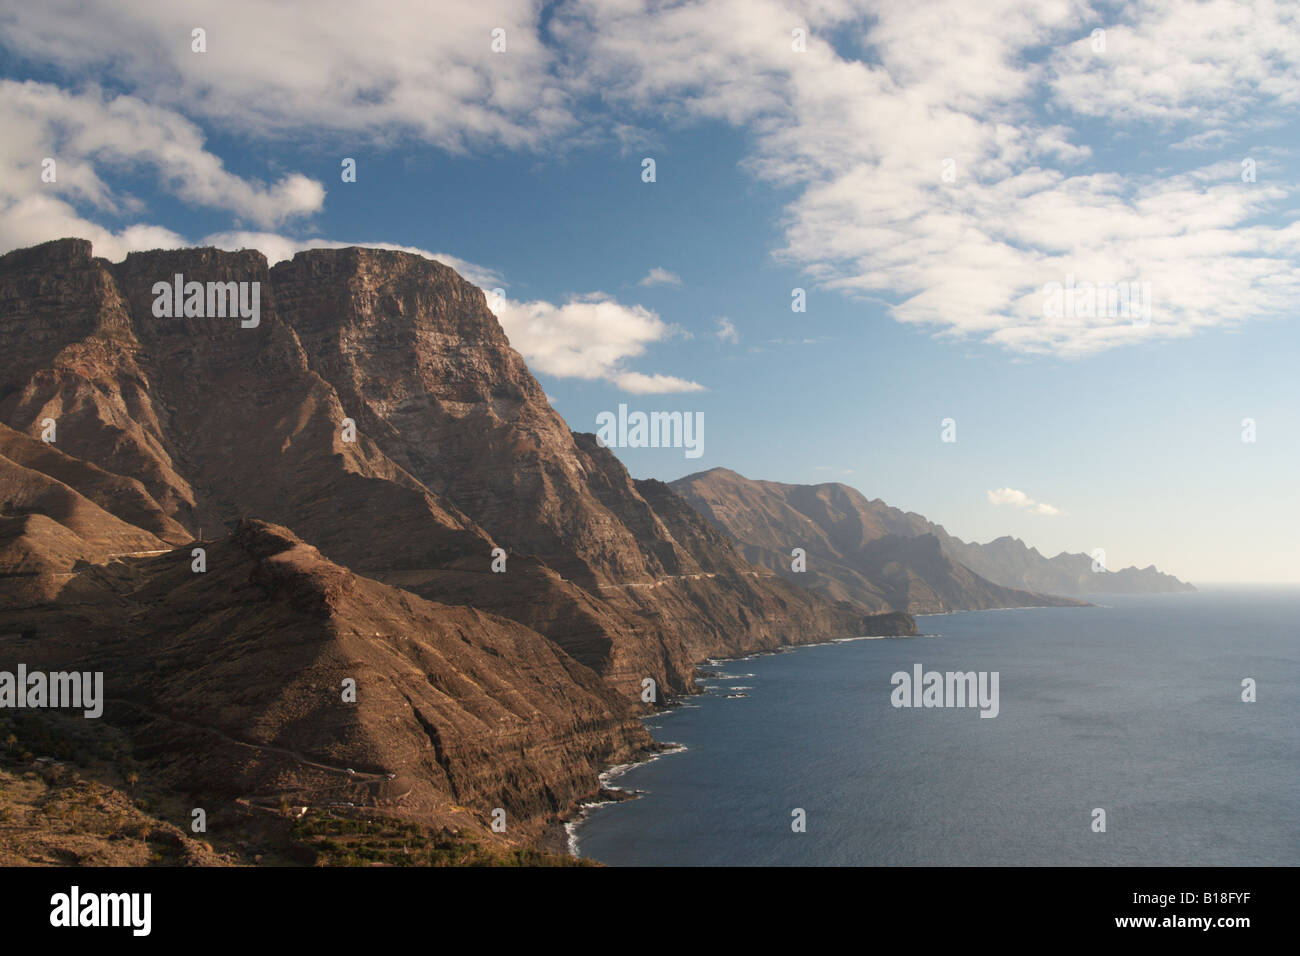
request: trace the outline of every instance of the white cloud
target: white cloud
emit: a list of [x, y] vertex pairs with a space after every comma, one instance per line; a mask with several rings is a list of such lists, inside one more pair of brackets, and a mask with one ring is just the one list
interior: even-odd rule
[[1048, 83], [1057, 100], [1079, 114], [1120, 122], [1150, 120], [1164, 121], [1191, 120], [1203, 126], [1213, 122], [1258, 122], [1261, 105], [1300, 106], [1300, 7], [1267, 1], [1211, 0], [1204, 2], [1169, 2], [1136, 4], [1120, 13], [1124, 22], [1106, 24], [1105, 52], [1095, 52], [1087, 35], [1057, 51]]
[[1053, 516], [1060, 515], [1061, 511], [1056, 507], [1046, 503], [1036, 501], [1020, 490], [1005, 487], [1000, 489], [987, 491], [987, 496], [990, 503], [996, 506], [1005, 505], [1022, 509], [1031, 513], [1046, 516]]
[[681, 287], [682, 281], [679, 276], [672, 272], [660, 267], [653, 267], [648, 274], [638, 282], [638, 286], [671, 285]]
[[740, 340], [740, 335], [736, 327], [730, 318], [724, 316], [718, 319], [718, 327], [715, 333], [716, 337], [721, 341], [725, 343], [738, 344]]
[[[106, 213], [133, 213], [143, 208], [137, 199], [108, 187], [100, 171], [118, 172], [152, 168], [158, 188], [192, 205], [223, 209], [261, 225], [271, 225], [318, 212], [324, 203], [323, 185], [299, 173], [287, 174], [272, 186], [244, 179], [227, 171], [219, 158], [206, 150], [202, 131], [184, 117], [131, 96], [109, 96], [94, 88], [74, 94], [47, 83], [0, 81], [0, 121], [6, 133], [2, 157], [11, 190], [17, 186], [13, 179], [20, 176], [30, 184], [27, 193], [41, 187], [67, 201], [83, 201]], [[56, 183], [40, 182], [40, 161], [47, 156], [58, 161], [59, 173]]]
[[572, 298], [560, 305], [544, 301], [519, 302], [507, 298], [494, 304], [496, 313], [513, 346], [520, 351], [535, 372], [562, 377], [609, 381], [626, 391], [639, 394], [696, 391], [704, 389], [699, 383], [661, 374], [644, 374], [625, 367], [626, 360], [643, 355], [648, 345], [671, 336], [673, 329], [654, 312], [639, 305], [625, 305], [600, 292]]
[[1231, 138], [1231, 134], [1227, 129], [1215, 128], [1190, 135], [1179, 141], [1170, 144], [1170, 149], [1203, 150], [1222, 148]]
[[658, 394], [692, 392], [704, 391], [704, 385], [677, 377], [659, 374], [649, 375], [637, 372], [621, 372], [614, 375], [611, 380], [626, 392], [637, 394]]
[[[539, 9], [529, 0], [477, 0], [473, 3], [431, 5], [421, 0], [385, 0], [380, 10], [363, 3], [304, 0], [194, 0], [180, 5], [149, 0], [120, 0], [111, 4], [85, 4], [72, 0], [47, 0], [43, 3], [6, 5], [2, 23], [7, 47], [78, 73], [103, 69], [137, 95], [238, 132], [273, 138], [295, 132], [352, 134], [359, 144], [383, 144], [410, 137], [457, 152], [483, 143], [518, 148], [552, 142], [575, 125], [566, 95], [554, 74], [554, 58], [538, 36]], [[197, 25], [206, 29], [206, 54], [191, 51], [191, 32]], [[506, 52], [492, 52], [492, 30], [505, 29]]]

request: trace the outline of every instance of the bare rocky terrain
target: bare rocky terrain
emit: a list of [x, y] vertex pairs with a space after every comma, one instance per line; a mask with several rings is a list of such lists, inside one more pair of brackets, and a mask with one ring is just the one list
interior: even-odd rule
[[[598, 790], [598, 769], [653, 747], [637, 715], [691, 690], [698, 661], [841, 636], [916, 633], [909, 615], [816, 593], [747, 558], [665, 484], [633, 481], [615, 456], [556, 415], [476, 288], [443, 264], [409, 254], [356, 248], [305, 252], [271, 269], [260, 252], [193, 249], [132, 254], [119, 264], [96, 258], [86, 240], [66, 239], [0, 256], [0, 670], [103, 671], [106, 701], [95, 726], [118, 743], [93, 782], [100, 800], [185, 838], [162, 862], [539, 863], [553, 859], [531, 849], [556, 821]], [[260, 318], [253, 328], [230, 316], [155, 317], [153, 287], [179, 275], [187, 282], [260, 283]], [[91, 753], [60, 715], [26, 711], [22, 730], [78, 774], [92, 774]], [[25, 790], [40, 754], [20, 739], [0, 788], [0, 805], [27, 820], [39, 795]], [[3, 831], [6, 859], [35, 863], [62, 860], [43, 831]], [[83, 859], [134, 864], [153, 858], [148, 835], [136, 849]], [[206, 808], [209, 850], [185, 835], [193, 807]], [[153, 795], [142, 809], [128, 773]], [[496, 548], [508, 555], [504, 574], [491, 570]], [[492, 830], [493, 811], [504, 811], [505, 832]]]

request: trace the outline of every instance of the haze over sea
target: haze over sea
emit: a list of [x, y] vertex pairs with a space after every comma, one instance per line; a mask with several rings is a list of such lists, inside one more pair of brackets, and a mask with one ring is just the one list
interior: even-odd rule
[[[709, 695], [647, 720], [655, 738], [688, 748], [617, 775], [613, 786], [648, 791], [642, 799], [594, 808], [574, 830], [579, 855], [618, 865], [1297, 865], [1300, 851], [1300, 589], [1219, 587], [1191, 594], [1097, 597], [1098, 608], [1020, 609], [918, 617], [918, 627], [933, 636], [840, 642], [720, 664]], [[982, 720], [977, 708], [896, 709], [890, 703], [891, 675], [920, 663], [927, 671], [1000, 671], [1000, 713]], [[1257, 703], [1242, 702], [1242, 679], [1257, 680]], [[806, 810], [807, 832], [792, 832], [791, 811]], [[1106, 833], [1092, 832], [1093, 808], [1106, 811]]]

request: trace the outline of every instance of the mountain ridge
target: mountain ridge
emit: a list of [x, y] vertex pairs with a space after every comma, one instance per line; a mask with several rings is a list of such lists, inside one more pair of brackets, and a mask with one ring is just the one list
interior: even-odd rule
[[[1191, 586], [1151, 568], [1094, 573], [1090, 556], [1064, 553], [1050, 559], [1008, 535], [983, 545], [964, 542], [918, 513], [905, 512], [838, 482], [805, 485], [750, 479], [728, 468], [714, 468], [685, 476], [668, 484], [711, 523], [737, 541], [747, 558], [833, 596], [852, 598], [865, 606], [904, 608], [916, 613], [995, 607], [1022, 607], [1087, 603], [1074, 599], [1115, 590], [1189, 590]], [[791, 573], [789, 551], [795, 547], [803, 547], [810, 558], [806, 572]], [[916, 550], [926, 538], [936, 543], [924, 554]]]

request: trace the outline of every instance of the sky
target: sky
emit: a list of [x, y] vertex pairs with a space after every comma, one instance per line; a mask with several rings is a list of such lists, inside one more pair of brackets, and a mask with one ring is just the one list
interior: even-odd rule
[[[703, 417], [703, 449], [614, 447], [633, 475], [667, 480], [721, 465], [755, 478], [795, 483], [842, 482], [979, 542], [1009, 533], [1047, 554], [1104, 550], [1109, 568], [1153, 565], [1193, 582], [1300, 582], [1300, 374], [1300, 197], [1300, 5], [1265, 2], [1096, 3], [1050, 0], [600, 2], [350, 3], [146, 2], [0, 3], [0, 251], [78, 235], [114, 262], [133, 250], [198, 245], [261, 249], [273, 263], [311, 246], [374, 245], [407, 249], [448, 263], [477, 284], [558, 411], [575, 431], [594, 431], [602, 411], [678, 411]], [[1124, 286], [1117, 310], [1062, 290], [1087, 283]]]

